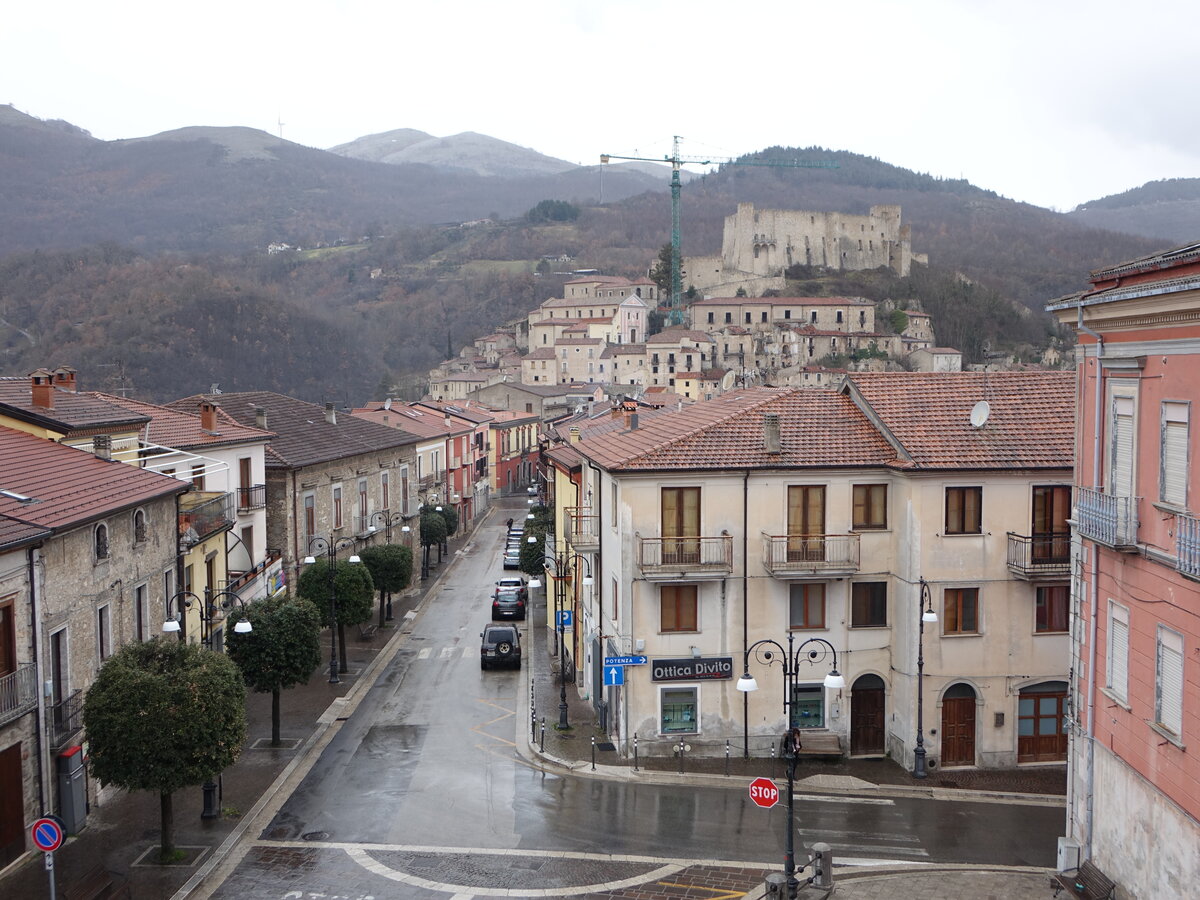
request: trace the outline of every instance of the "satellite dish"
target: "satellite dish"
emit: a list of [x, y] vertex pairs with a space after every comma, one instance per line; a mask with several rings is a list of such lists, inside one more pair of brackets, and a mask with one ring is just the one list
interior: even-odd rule
[[981, 400], [973, 406], [970, 416], [970, 422], [973, 427], [978, 428], [982, 427], [988, 421], [990, 414], [990, 404], [985, 400]]
[[731, 370], [726, 372], [721, 381], [720, 386], [722, 391], [729, 391], [734, 385], [736, 377], [735, 373]]

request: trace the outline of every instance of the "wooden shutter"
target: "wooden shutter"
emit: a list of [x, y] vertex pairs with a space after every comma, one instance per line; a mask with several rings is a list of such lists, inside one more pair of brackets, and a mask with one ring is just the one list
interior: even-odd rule
[[1183, 635], [1159, 625], [1158, 634], [1158, 685], [1157, 723], [1177, 735], [1182, 735], [1183, 675]]
[[1163, 502], [1182, 507], [1186, 507], [1188, 472], [1188, 405], [1183, 403], [1163, 403], [1162, 442], [1161, 455], [1160, 498]]

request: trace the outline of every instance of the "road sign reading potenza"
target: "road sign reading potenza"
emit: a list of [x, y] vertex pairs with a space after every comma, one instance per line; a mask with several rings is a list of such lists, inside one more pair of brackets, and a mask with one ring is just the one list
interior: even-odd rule
[[750, 799], [760, 808], [773, 808], [779, 801], [779, 791], [773, 781], [765, 777], [758, 777], [749, 786]]

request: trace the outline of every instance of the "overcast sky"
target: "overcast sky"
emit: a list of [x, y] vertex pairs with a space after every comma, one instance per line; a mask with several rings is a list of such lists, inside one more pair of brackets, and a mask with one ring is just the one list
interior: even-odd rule
[[311, 147], [325, 148], [394, 128], [415, 128], [437, 136], [476, 131], [576, 163], [595, 164], [601, 153], [660, 156], [670, 153], [672, 135], [682, 135], [682, 156], [733, 156], [775, 145], [848, 150], [921, 172], [968, 181], [1014, 199], [1063, 210], [1161, 178], [1200, 177], [1200, 149], [1194, 91], [1200, 82], [1200, 55], [1195, 49], [1196, 6], [1179, 0], [1127, 2], [1064, 0], [857, 0], [760, 0], [754, 3], [707, 0], [488, 0], [319, 0], [213, 0], [200, 4], [119, 0], [108, 4], [62, 0], [54, 4], [12, 3], [0, 23], [0, 101], [42, 119], [65, 119], [106, 140], [143, 136], [190, 125], [257, 127]]

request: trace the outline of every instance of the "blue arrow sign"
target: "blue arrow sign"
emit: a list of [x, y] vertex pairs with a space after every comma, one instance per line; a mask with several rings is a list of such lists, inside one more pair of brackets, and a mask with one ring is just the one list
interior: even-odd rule
[[622, 656], [604, 657], [604, 663], [605, 667], [614, 666], [639, 665], [645, 665], [649, 659], [643, 655], [631, 656]]
[[604, 686], [620, 686], [624, 684], [624, 666], [610, 666], [606, 665], [604, 672]]

